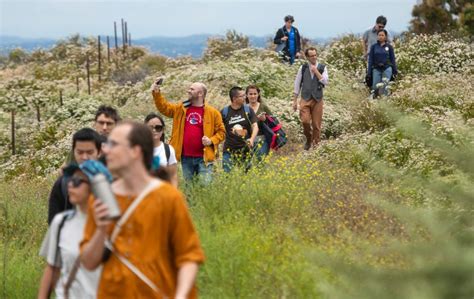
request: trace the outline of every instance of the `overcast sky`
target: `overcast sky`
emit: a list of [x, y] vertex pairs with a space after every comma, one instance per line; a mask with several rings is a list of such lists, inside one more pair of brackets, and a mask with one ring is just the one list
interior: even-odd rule
[[328, 0], [296, 1], [264, 0], [254, 1], [232, 0], [196, 1], [188, 0], [162, 1], [158, 0], [152, 1], [138, 0], [134, 1], [100, 0], [0, 0], [0, 34], [36, 38], [40, 37], [55, 38], [64, 37], [76, 33], [83, 35], [113, 35], [113, 21], [120, 23], [121, 18], [127, 19], [129, 31], [134, 39], [153, 36], [183, 36], [202, 33], [223, 34], [229, 29], [234, 29], [247, 35], [261, 36], [274, 34], [277, 29], [283, 25], [283, 17], [288, 14], [293, 15], [296, 20], [294, 24], [300, 31], [302, 35], [312, 38], [321, 37], [332, 37], [347, 33], [359, 33], [373, 25], [377, 16], [382, 14], [388, 18], [387, 28], [393, 31], [402, 31], [408, 28], [412, 8], [417, 0]]

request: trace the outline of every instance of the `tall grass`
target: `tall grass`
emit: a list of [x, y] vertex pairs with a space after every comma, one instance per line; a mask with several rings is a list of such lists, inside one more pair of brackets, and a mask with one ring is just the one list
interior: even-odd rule
[[50, 187], [50, 182], [46, 181], [21, 181], [16, 183], [8, 182], [0, 182], [0, 231], [1, 237], [0, 242], [2, 265], [0, 269], [0, 285], [2, 290], [0, 294], [3, 298], [32, 298], [36, 296], [37, 289], [39, 285], [39, 279], [43, 266], [42, 259], [38, 256], [39, 252], [39, 248], [47, 227], [47, 200]]

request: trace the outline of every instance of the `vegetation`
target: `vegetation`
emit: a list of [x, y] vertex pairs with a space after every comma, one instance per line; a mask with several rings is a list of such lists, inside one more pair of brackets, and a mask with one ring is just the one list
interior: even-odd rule
[[415, 33], [422, 33], [427, 34], [442, 33], [448, 31], [454, 31], [458, 29], [472, 36], [474, 32], [474, 8], [472, 1], [456, 0], [424, 0], [414, 6], [412, 11], [411, 30]]
[[[0, 186], [0, 221], [2, 264], [0, 275], [1, 295], [8, 298], [34, 297], [44, 263], [37, 255], [46, 227], [47, 196], [53, 180], [68, 151], [71, 133], [78, 128], [91, 125], [94, 110], [102, 103], [116, 105], [124, 118], [142, 119], [149, 111], [155, 111], [148, 88], [157, 75], [165, 74], [163, 92], [172, 100], [181, 101], [190, 82], [203, 81], [208, 87], [208, 101], [219, 109], [228, 103], [227, 90], [234, 85], [258, 84], [262, 89], [263, 99], [283, 122], [290, 139], [290, 143], [245, 174], [238, 170], [228, 175], [217, 169], [213, 183], [207, 189], [197, 185], [183, 189], [208, 259], [200, 271], [198, 281], [201, 297], [209, 298], [472, 298], [474, 294], [472, 283], [474, 275], [473, 192], [471, 184], [474, 176], [473, 135], [474, 98], [472, 64], [474, 56], [472, 45], [462, 39], [446, 35], [409, 36], [397, 42], [396, 53], [400, 71], [400, 79], [391, 85], [393, 96], [376, 101], [367, 100], [367, 91], [362, 83], [364, 66], [360, 42], [353, 36], [343, 37], [320, 51], [320, 58], [329, 67], [330, 83], [326, 90], [322, 145], [316, 150], [302, 153], [302, 133], [297, 114], [292, 112], [290, 102], [294, 77], [301, 61], [291, 67], [281, 63], [272, 51], [249, 48], [244, 36], [230, 32], [226, 40], [210, 41], [204, 59], [179, 58], [170, 59], [150, 54], [140, 48], [129, 48], [127, 52], [114, 52], [109, 63], [104, 60], [102, 66], [102, 81], [98, 81], [97, 48], [93, 40], [73, 37], [48, 51], [39, 50], [29, 55], [19, 53], [0, 70], [0, 162], [2, 182]], [[11, 111], [16, 111], [17, 155], [11, 156], [10, 133]], [[87, 94], [84, 64], [88, 53], [91, 60], [92, 95]], [[63, 103], [58, 99], [61, 90]]]

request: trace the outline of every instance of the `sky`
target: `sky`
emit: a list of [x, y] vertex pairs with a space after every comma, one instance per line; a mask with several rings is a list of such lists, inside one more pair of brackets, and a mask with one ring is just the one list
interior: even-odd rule
[[198, 1], [188, 0], [134, 0], [27, 0], [0, 0], [0, 35], [6, 35], [30, 38], [61, 38], [77, 33], [84, 35], [113, 35], [113, 22], [120, 24], [121, 17], [125, 19], [133, 39], [155, 36], [185, 36], [195, 34], [224, 34], [229, 28], [248, 35], [262, 36], [274, 35], [277, 29], [283, 25], [284, 16], [290, 14], [295, 18], [294, 26], [298, 28], [303, 36], [314, 38], [336, 37], [347, 33], [359, 33], [374, 25], [377, 15], [385, 15], [388, 20], [387, 28], [392, 31], [399, 32], [407, 29], [411, 18], [411, 11], [417, 0], [364, 0], [360, 1], [350, 0], [306, 0], [302, 1], [260, 0], [255, 1], [233, 0], [202, 0]]

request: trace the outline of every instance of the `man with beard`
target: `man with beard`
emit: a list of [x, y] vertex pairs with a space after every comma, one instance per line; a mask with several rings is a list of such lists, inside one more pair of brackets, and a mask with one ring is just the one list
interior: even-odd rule
[[160, 85], [162, 81], [159, 77], [151, 86], [153, 96], [157, 109], [164, 115], [173, 119], [173, 124], [170, 142], [169, 143], [175, 149], [177, 161], [181, 161], [184, 179], [189, 182], [197, 175], [205, 184], [209, 183], [212, 177], [212, 171], [219, 143], [223, 141], [225, 136], [225, 128], [220, 114], [218, 110], [211, 106], [205, 101], [207, 90], [206, 86], [202, 83], [198, 82], [191, 84], [188, 90], [188, 99], [182, 102], [174, 103], [170, 103], [162, 94], [160, 90]]

